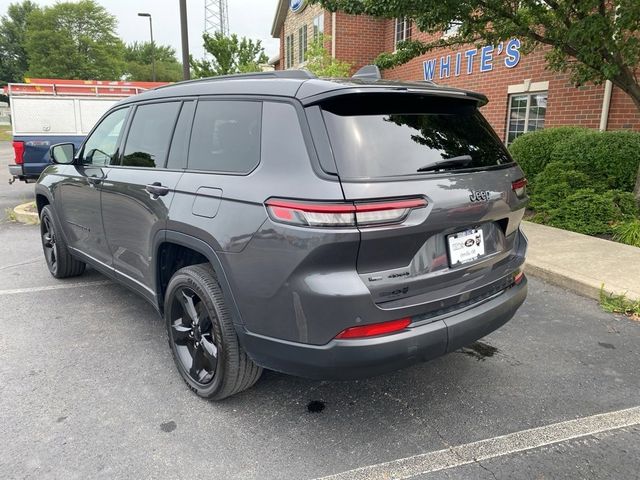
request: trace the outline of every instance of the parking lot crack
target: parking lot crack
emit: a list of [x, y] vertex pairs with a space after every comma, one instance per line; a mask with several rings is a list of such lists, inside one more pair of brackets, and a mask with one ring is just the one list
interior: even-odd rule
[[491, 475], [494, 480], [498, 480], [497, 477], [494, 472], [481, 463], [479, 460], [475, 459], [474, 458], [474, 462], [481, 468], [486, 471]]

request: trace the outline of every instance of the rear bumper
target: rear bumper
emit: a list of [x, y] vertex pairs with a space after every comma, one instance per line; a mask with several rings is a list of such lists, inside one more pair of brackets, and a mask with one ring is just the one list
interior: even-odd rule
[[321, 379], [348, 379], [368, 377], [397, 370], [415, 363], [432, 359], [465, 346], [490, 333], [509, 321], [524, 301], [527, 294], [527, 281], [525, 277], [522, 282], [485, 301], [458, 312], [425, 324], [419, 324], [397, 334], [358, 340], [333, 340], [325, 345], [311, 345], [281, 340], [254, 334], [244, 330], [239, 331], [240, 341], [247, 352], [256, 363], [266, 368], [298, 376]]
[[8, 167], [10, 175], [14, 177], [21, 177], [23, 176], [23, 172], [22, 165], [9, 165]]

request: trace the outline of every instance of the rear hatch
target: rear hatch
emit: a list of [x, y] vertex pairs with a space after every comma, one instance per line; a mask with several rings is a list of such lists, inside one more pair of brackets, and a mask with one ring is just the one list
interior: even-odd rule
[[[395, 221], [392, 214], [380, 218], [380, 223], [358, 224], [361, 240], [357, 261], [357, 270], [379, 308], [391, 309], [426, 303], [425, 318], [487, 298], [502, 291], [513, 283], [513, 276], [524, 260], [525, 244], [518, 229], [526, 203], [522, 171], [513, 161], [502, 143], [478, 110], [477, 98], [404, 93], [358, 93], [330, 97], [320, 106], [346, 201], [368, 206], [375, 202], [399, 203], [409, 208]], [[423, 204], [411, 201], [425, 199]]]

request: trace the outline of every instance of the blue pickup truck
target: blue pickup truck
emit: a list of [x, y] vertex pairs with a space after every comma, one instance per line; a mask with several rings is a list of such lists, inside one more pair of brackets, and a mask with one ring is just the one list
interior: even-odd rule
[[58, 143], [72, 142], [78, 150], [85, 137], [84, 135], [80, 136], [50, 135], [45, 136], [37, 135], [22, 135], [13, 133], [14, 164], [9, 164], [10, 183], [16, 180], [28, 182], [35, 182], [39, 177], [41, 173], [48, 165], [52, 163], [49, 154], [49, 147]]
[[[10, 183], [19, 180], [27, 182], [35, 182], [46, 167], [51, 164], [49, 147], [58, 143], [71, 142], [78, 148], [99, 118], [115, 103], [125, 97], [139, 93], [147, 89], [129, 82], [92, 82], [64, 81], [57, 83], [38, 83], [8, 84], [8, 91], [10, 102], [14, 155], [14, 163], [9, 165]], [[145, 87], [160, 85], [145, 83]]]

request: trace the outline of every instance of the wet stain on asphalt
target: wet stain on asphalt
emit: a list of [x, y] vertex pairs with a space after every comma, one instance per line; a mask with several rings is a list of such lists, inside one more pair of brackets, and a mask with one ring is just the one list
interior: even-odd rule
[[308, 403], [307, 408], [308, 412], [313, 413], [318, 413], [322, 412], [325, 408], [325, 402], [315, 400]]
[[606, 349], [615, 349], [615, 347], [613, 344], [602, 342], [598, 342], [598, 345]]
[[174, 421], [171, 421], [160, 424], [160, 427], [163, 432], [170, 432], [174, 431], [177, 427], [177, 425]]
[[57, 423], [60, 423], [64, 421], [69, 417], [66, 416], [61, 416], [57, 418]]
[[498, 351], [497, 348], [483, 342], [475, 342], [469, 346], [461, 349], [460, 352], [464, 354], [475, 358], [479, 361], [483, 361], [487, 359], [486, 358], [494, 356]]

